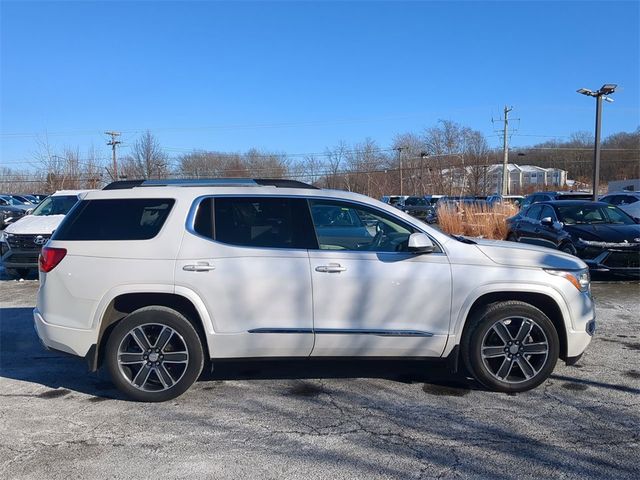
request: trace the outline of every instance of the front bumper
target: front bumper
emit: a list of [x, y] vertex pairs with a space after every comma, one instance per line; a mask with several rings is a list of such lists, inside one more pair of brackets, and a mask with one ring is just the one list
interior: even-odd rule
[[32, 249], [27, 250], [8, 248], [6, 243], [2, 242], [0, 249], [0, 253], [2, 254], [1, 261], [2, 265], [6, 268], [38, 268], [38, 260], [41, 249], [34, 250]]
[[586, 247], [579, 251], [578, 255], [589, 267], [592, 272], [606, 272], [618, 275], [634, 276], [635, 277], [640, 276], [640, 249], [636, 248], [613, 247], [605, 248]]
[[45, 348], [56, 350], [76, 356], [85, 357], [95, 342], [95, 333], [91, 330], [79, 329], [60, 326], [47, 323], [37, 308], [33, 310], [34, 322], [34, 327], [38, 337]]
[[597, 325], [595, 317], [586, 323], [584, 330], [567, 330], [567, 349], [566, 356], [568, 359], [581, 356], [587, 347], [589, 345], [596, 330]]

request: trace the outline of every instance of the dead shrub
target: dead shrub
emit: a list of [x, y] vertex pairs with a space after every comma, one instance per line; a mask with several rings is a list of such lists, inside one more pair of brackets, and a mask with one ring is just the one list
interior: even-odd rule
[[438, 208], [438, 222], [441, 229], [445, 232], [450, 234], [495, 239], [505, 239], [507, 232], [506, 223], [505, 219], [517, 213], [517, 208], [509, 204], [495, 204], [494, 206], [482, 205], [461, 205], [444, 205]]

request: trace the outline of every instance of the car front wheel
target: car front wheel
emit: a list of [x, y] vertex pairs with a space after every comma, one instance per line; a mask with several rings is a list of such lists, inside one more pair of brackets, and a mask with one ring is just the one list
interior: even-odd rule
[[202, 371], [204, 360], [204, 355], [201, 341], [193, 325], [180, 313], [169, 308], [158, 306], [151, 306], [134, 311], [118, 323], [109, 337], [106, 347], [106, 363], [112, 380], [118, 389], [130, 398], [137, 401], [156, 402], [170, 400], [184, 393], [196, 380]]
[[467, 367], [478, 381], [492, 390], [506, 392], [521, 392], [534, 388], [547, 379], [555, 367], [559, 354], [559, 341], [557, 332], [552, 322], [543, 312], [529, 304], [519, 301], [506, 301], [492, 304], [479, 311], [470, 321], [472, 322], [463, 337], [461, 346], [463, 359]]

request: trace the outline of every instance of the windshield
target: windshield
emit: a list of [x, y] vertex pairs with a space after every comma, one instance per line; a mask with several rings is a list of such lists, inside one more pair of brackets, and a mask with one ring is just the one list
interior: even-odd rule
[[576, 205], [558, 206], [556, 207], [560, 221], [568, 225], [585, 224], [611, 224], [628, 225], [635, 224], [635, 221], [628, 215], [613, 205], [602, 206], [598, 205], [581, 204], [583, 205]]
[[78, 197], [74, 195], [64, 196], [52, 196], [48, 197], [34, 209], [32, 215], [37, 216], [62, 215], [66, 215], [78, 200]]
[[421, 197], [410, 197], [406, 199], [404, 204], [407, 206], [426, 206], [428, 205], [426, 199], [425, 199]]
[[24, 203], [20, 201], [13, 197], [5, 196], [1, 197], [0, 197], [7, 205], [20, 206], [24, 205]]

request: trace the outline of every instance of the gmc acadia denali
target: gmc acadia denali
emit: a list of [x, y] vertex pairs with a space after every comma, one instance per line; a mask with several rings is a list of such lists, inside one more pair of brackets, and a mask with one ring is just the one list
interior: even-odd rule
[[515, 393], [536, 387], [551, 374], [558, 358], [574, 363], [586, 348], [596, 327], [587, 266], [576, 257], [546, 248], [449, 236], [386, 204], [358, 194], [320, 189], [299, 182], [282, 180], [217, 179], [190, 181], [117, 181], [101, 191], [90, 191], [68, 214], [43, 249], [39, 263], [41, 282], [34, 316], [35, 328], [45, 347], [85, 357], [92, 371], [105, 364], [115, 385], [130, 398], [139, 401], [165, 401], [184, 393], [197, 378], [206, 362], [234, 358], [297, 357], [433, 357], [451, 360], [452, 367], [460, 364], [488, 389]]

